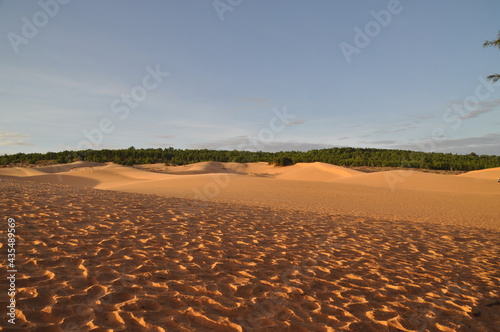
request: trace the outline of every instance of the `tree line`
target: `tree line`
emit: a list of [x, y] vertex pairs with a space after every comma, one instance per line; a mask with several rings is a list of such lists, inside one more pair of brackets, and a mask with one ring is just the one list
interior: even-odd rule
[[288, 151], [276, 152], [223, 150], [159, 148], [138, 149], [131, 147], [127, 149], [113, 149], [70, 151], [39, 153], [20, 153], [0, 156], [0, 165], [68, 163], [76, 161], [86, 161], [102, 163], [111, 162], [129, 166], [138, 164], [164, 163], [168, 165], [182, 165], [206, 161], [247, 163], [248, 162], [266, 162], [280, 166], [290, 165], [301, 162], [321, 162], [349, 167], [363, 166], [378, 167], [392, 167], [415, 168], [442, 170], [467, 171], [496, 167], [500, 167], [500, 156], [490, 155], [479, 155], [472, 153], [463, 155], [457, 154], [369, 148], [352, 148], [348, 147], [310, 150], [306, 152], [300, 151]]

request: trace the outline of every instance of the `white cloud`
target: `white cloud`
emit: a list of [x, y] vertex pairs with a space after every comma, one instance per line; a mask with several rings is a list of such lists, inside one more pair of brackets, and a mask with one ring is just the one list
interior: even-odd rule
[[424, 152], [447, 152], [463, 154], [474, 152], [478, 154], [496, 155], [500, 155], [500, 134], [494, 133], [490, 133], [482, 136], [474, 136], [462, 138], [448, 139], [441, 139], [432, 141], [427, 139], [427, 140], [414, 141], [398, 144], [394, 144], [389, 148], [414, 150], [419, 151], [423, 145], [424, 146], [433, 150]]
[[176, 135], [155, 135], [155, 137], [165, 139], [171, 139], [176, 137]]
[[489, 101], [482, 101], [475, 103], [467, 103], [463, 100], [455, 100], [450, 102], [449, 112], [455, 113], [463, 119], [469, 119], [478, 117], [483, 114], [489, 113], [499, 108], [500, 106], [500, 99], [496, 99]]
[[20, 133], [0, 131], [0, 146], [32, 146], [34, 145], [28, 142], [27, 141], [32, 137], [29, 135]]
[[260, 141], [254, 137], [246, 136], [237, 136], [210, 142], [191, 144], [190, 148], [203, 149], [213, 149], [236, 150], [259, 151], [275, 152], [296, 150], [297, 151], [305, 151], [317, 149], [329, 148], [333, 146], [327, 144], [309, 143], [293, 141], [272, 141], [268, 142], [264, 141]]
[[285, 125], [290, 126], [299, 125], [303, 124], [308, 120], [304, 119], [300, 119], [296, 120], [290, 121]]

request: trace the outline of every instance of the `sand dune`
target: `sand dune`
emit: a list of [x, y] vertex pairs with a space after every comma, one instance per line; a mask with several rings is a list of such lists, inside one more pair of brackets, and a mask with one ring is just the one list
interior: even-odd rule
[[19, 177], [34, 176], [46, 174], [34, 168], [14, 167], [11, 168], [1, 168], [0, 171], [0, 175], [5, 176]]
[[496, 167], [498, 168], [493, 168], [487, 169], [468, 172], [460, 175], [460, 176], [465, 177], [471, 178], [482, 179], [493, 181], [497, 181], [500, 177], [500, 167]]
[[362, 173], [354, 170], [329, 164], [317, 162], [313, 163], [299, 163], [292, 166], [284, 167], [276, 167], [265, 162], [249, 163], [231, 163], [209, 162], [203, 162], [190, 165], [178, 166], [166, 166], [163, 164], [138, 165], [134, 167], [141, 169], [161, 172], [169, 174], [182, 175], [220, 173], [228, 173], [244, 175], [271, 176], [281, 179], [301, 180], [310, 181], [324, 181], [353, 175], [362, 174]]
[[[31, 331], [495, 331], [500, 321], [498, 259], [500, 230], [457, 225], [451, 220], [445, 225], [405, 220], [392, 220], [299, 210], [208, 202], [41, 183], [4, 177], [0, 183], [0, 207], [6, 216], [15, 218], [17, 222], [17, 328]], [[286, 183], [290, 181], [232, 175], [231, 178], [267, 180], [271, 183]], [[5, 314], [1, 316], [0, 327], [11, 330]], [[0, 298], [0, 307], [7, 306], [5, 291]], [[7, 279], [1, 278], [0, 287], [7, 289]], [[1, 241], [0, 249], [5, 251], [5, 242]], [[308, 181], [291, 181], [297, 185]]]
[[232, 202], [274, 207], [292, 207], [296, 209], [401, 220], [405, 219], [446, 223], [450, 222], [487, 227], [497, 227], [500, 214], [500, 185], [476, 175], [495, 173], [495, 169], [469, 173], [459, 176], [432, 174], [413, 171], [396, 171], [363, 173], [337, 166], [319, 163], [301, 164], [285, 167], [276, 167], [261, 163], [222, 163], [208, 162], [176, 167], [168, 167], [164, 165], [144, 165], [140, 167], [127, 167], [111, 163], [102, 166], [69, 168], [57, 173], [32, 169], [0, 169], [0, 176], [16, 176], [21, 179], [58, 184], [68, 184], [92, 188], [225, 202]]
[[49, 166], [40, 167], [34, 168], [37, 170], [44, 173], [55, 173], [66, 172], [74, 170], [78, 170], [83, 168], [96, 167], [104, 165], [102, 163], [83, 161], [78, 161], [76, 162], [65, 164], [61, 164]]
[[397, 170], [395, 171], [390, 171], [370, 173], [363, 173], [361, 174], [334, 180], [335, 183], [341, 183], [371, 186], [390, 189], [388, 190], [406, 189], [432, 191], [451, 192], [467, 194], [471, 193], [494, 194], [500, 193], [496, 181], [491, 181], [482, 177], [457, 175], [455, 176], [427, 173], [416, 171]]
[[102, 164], [90, 162], [79, 161], [75, 162], [66, 164], [59, 164], [50, 166], [36, 167], [14, 167], [0, 168], [0, 175], [7, 176], [27, 177], [32, 176], [38, 176], [48, 174], [57, 174], [69, 172], [74, 170], [75, 171], [92, 167], [102, 166]]
[[[161, 165], [123, 166], [114, 164], [96, 165], [79, 163], [45, 168], [0, 168], [0, 205], [6, 216], [18, 221], [17, 327], [22, 330], [59, 331], [463, 331], [494, 331], [500, 320], [498, 258], [500, 231], [500, 188], [491, 177], [495, 169], [455, 176], [406, 171], [362, 173], [341, 167], [318, 163], [276, 167], [261, 163], [205, 163], [176, 167]], [[2, 328], [9, 327], [4, 314], [0, 323]], [[4, 292], [0, 305], [6, 305]], [[7, 290], [4, 278], [0, 283]]]
[[104, 184], [113, 184], [132, 183], [136, 181], [145, 180], [163, 179], [169, 176], [140, 170], [112, 163], [103, 166], [95, 163], [79, 163], [79, 162], [61, 166], [52, 166], [36, 168], [19, 168], [21, 167], [0, 169], [0, 176], [13, 176], [20, 177], [26, 180], [58, 184], [68, 184], [92, 188]]
[[197, 174], [221, 173], [226, 172], [235, 173], [239, 173], [244, 174], [244, 172], [239, 172], [235, 166], [236, 165], [241, 165], [240, 169], [244, 169], [244, 164], [232, 163], [235, 165], [230, 165], [229, 163], [211, 162], [200, 162], [195, 164], [180, 166], [171, 167], [163, 166], [162, 170], [170, 174], [182, 175]]
[[340, 178], [349, 177], [354, 175], [363, 174], [357, 171], [346, 168], [328, 164], [316, 162], [317, 163], [299, 163], [290, 167], [283, 167], [281, 173], [276, 177], [279, 179], [295, 180], [310, 181], [327, 181]]
[[238, 163], [204, 162], [180, 166], [166, 166], [164, 163], [156, 164], [136, 165], [135, 168], [144, 170], [160, 172], [169, 174], [182, 175], [198, 174], [221, 173], [249, 174], [256, 173], [272, 171], [274, 174], [276, 171], [273, 167], [264, 162], [243, 164], [244, 163]]

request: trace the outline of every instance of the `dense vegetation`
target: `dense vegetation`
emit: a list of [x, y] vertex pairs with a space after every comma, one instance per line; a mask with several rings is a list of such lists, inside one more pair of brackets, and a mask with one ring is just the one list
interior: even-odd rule
[[113, 162], [125, 165], [157, 163], [165, 163], [171, 165], [181, 165], [205, 161], [230, 162], [256, 162], [261, 161], [283, 166], [289, 165], [300, 162], [322, 162], [344, 166], [396, 167], [433, 169], [442, 170], [455, 170], [468, 171], [487, 168], [500, 167], [500, 156], [470, 154], [462, 155], [447, 153], [431, 153], [402, 150], [394, 150], [363, 148], [335, 148], [315, 150], [304, 152], [299, 151], [269, 152], [261, 152], [196, 149], [137, 149], [131, 147], [127, 149], [111, 150], [107, 149], [95, 150], [70, 151], [26, 154], [22, 153], [0, 156], [0, 165], [25, 164], [65, 163], [81, 160], [96, 162]]

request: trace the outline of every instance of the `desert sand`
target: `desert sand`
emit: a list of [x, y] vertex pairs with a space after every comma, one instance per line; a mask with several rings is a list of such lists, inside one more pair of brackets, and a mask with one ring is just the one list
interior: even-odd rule
[[488, 169], [453, 176], [410, 171], [392, 171], [364, 173], [346, 168], [322, 163], [298, 164], [286, 167], [276, 167], [261, 163], [250, 163], [246, 164], [206, 162], [183, 166], [169, 167], [162, 164], [127, 167], [111, 163], [100, 165], [96, 163], [78, 162], [68, 165], [33, 168], [0, 168], [0, 176], [47, 183], [71, 185], [99, 189], [230, 203], [240, 203], [260, 206], [289, 208], [327, 213], [374, 217], [395, 220], [407, 220], [497, 228], [500, 214], [500, 185], [496, 183], [500, 175], [500, 168]]
[[[17, 220], [17, 323], [13, 327], [2, 314], [1, 327], [7, 330], [60, 331], [496, 331], [500, 323], [500, 186], [495, 182], [500, 176], [500, 168], [471, 172], [459, 175], [443, 175], [409, 171], [366, 173], [321, 163], [276, 167], [261, 163], [240, 164], [211, 162], [175, 167], [158, 165], [127, 166], [79, 162], [68, 165], [28, 168], [0, 168], [1, 205], [4, 217]], [[7, 306], [7, 292], [2, 291], [0, 306]], [[0, 283], [3, 290], [9, 289], [4, 278]], [[0, 246], [6, 252], [6, 240]]]

